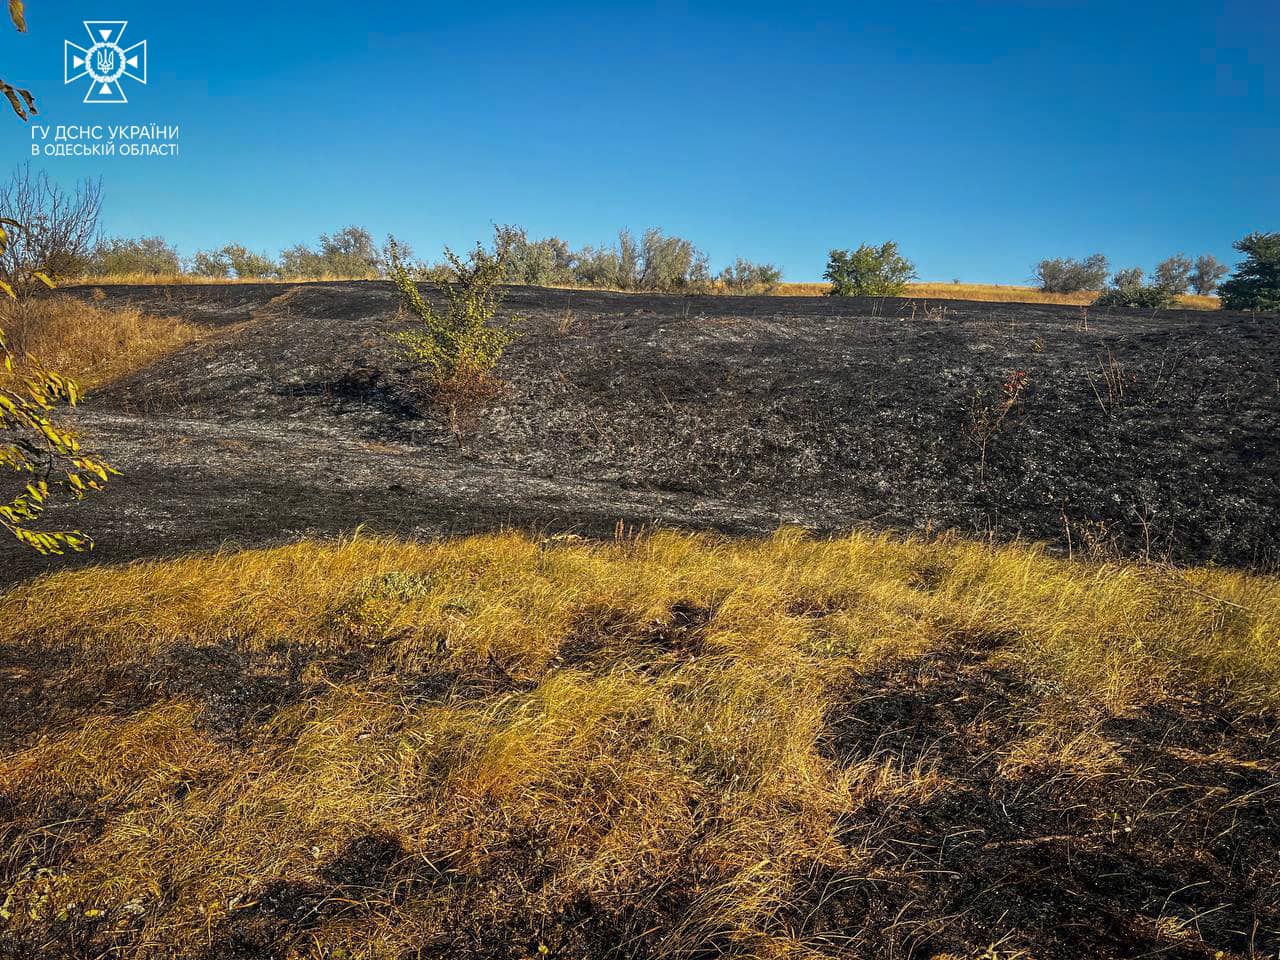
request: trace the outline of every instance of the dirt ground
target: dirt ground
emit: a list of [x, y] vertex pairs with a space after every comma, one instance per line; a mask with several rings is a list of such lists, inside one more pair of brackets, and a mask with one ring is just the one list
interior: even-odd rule
[[[390, 284], [341, 283], [103, 288], [107, 304], [125, 302], [212, 328], [211, 336], [89, 397], [78, 415], [79, 430], [124, 473], [103, 496], [49, 514], [50, 523], [80, 527], [98, 541], [92, 556], [57, 563], [99, 562], [329, 534], [358, 526], [414, 537], [469, 532], [504, 526], [607, 535], [618, 526], [664, 525], [754, 534], [792, 523], [827, 533], [862, 525], [1049, 540], [1062, 549], [1113, 549], [1122, 553], [1273, 569], [1280, 563], [1280, 456], [1280, 348], [1275, 317], [1192, 311], [1148, 313], [1020, 304], [776, 297], [690, 297], [513, 288], [502, 314], [521, 335], [502, 362], [503, 392], [467, 417], [461, 447], [387, 337], [403, 325]], [[982, 452], [972, 426], [975, 409], [993, 409], [1011, 372], [1025, 371], [1027, 385]], [[1, 578], [9, 582], [52, 567], [8, 542], [0, 544]]]

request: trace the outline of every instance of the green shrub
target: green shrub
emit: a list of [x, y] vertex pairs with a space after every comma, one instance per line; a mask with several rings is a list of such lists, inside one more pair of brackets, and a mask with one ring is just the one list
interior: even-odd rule
[[1104, 287], [1109, 270], [1108, 259], [1099, 252], [1082, 260], [1070, 258], [1044, 259], [1035, 266], [1034, 279], [1041, 290], [1049, 293], [1068, 294], [1086, 290], [1098, 290]]
[[1102, 292], [1094, 302], [1094, 306], [1158, 309], [1168, 307], [1176, 301], [1178, 295], [1173, 288], [1159, 285], [1161, 283], [1145, 284], [1143, 271], [1139, 268], [1118, 271], [1113, 278], [1110, 286]]
[[351, 278], [372, 278], [377, 276], [382, 259], [370, 233], [362, 227], [348, 226], [331, 235], [321, 234], [319, 250], [315, 250], [303, 244], [298, 244], [281, 252], [278, 271], [281, 276], [290, 279]]
[[1223, 308], [1238, 310], [1280, 311], [1280, 232], [1264, 233], [1254, 232], [1236, 242], [1233, 247], [1246, 255], [1245, 261], [1238, 265], [1234, 275], [1219, 286]]
[[899, 254], [896, 242], [888, 241], [878, 247], [864, 244], [854, 251], [831, 249], [824, 278], [832, 283], [831, 296], [898, 296], [905, 291], [907, 283], [916, 277], [914, 264]]
[[142, 275], [157, 276], [174, 276], [181, 273], [181, 261], [176, 248], [159, 236], [136, 238], [113, 238], [100, 241], [90, 258], [90, 272], [102, 276]]
[[221, 249], [231, 269], [239, 279], [258, 279], [272, 277], [277, 273], [278, 267], [274, 260], [265, 254], [256, 253], [239, 244], [228, 244]]
[[500, 285], [506, 271], [500, 254], [491, 254], [478, 243], [465, 261], [446, 247], [445, 256], [453, 273], [452, 281], [432, 284], [445, 298], [445, 312], [438, 312], [421, 296], [415, 279], [401, 262], [395, 242], [389, 241], [387, 271], [399, 292], [402, 307], [410, 313], [415, 323], [414, 329], [394, 335], [406, 357], [424, 369], [436, 387], [463, 390], [484, 385], [513, 336], [509, 332], [491, 325], [502, 297]]
[[664, 292], [695, 290], [706, 287], [711, 282], [707, 257], [688, 240], [679, 237], [665, 235], [661, 228], [649, 228], [643, 235], [640, 254], [641, 262], [639, 286], [642, 290]]
[[223, 250], [203, 250], [197, 252], [192, 258], [189, 269], [193, 275], [218, 279], [227, 279], [231, 273], [231, 266]]
[[524, 228], [512, 225], [496, 225], [494, 236], [494, 248], [504, 265], [506, 283], [546, 286], [574, 283], [573, 254], [567, 242], [557, 237], [530, 240]]
[[739, 257], [734, 264], [722, 270], [717, 279], [726, 289], [739, 293], [769, 292], [776, 288], [782, 277], [782, 270], [772, 264], [758, 264]]

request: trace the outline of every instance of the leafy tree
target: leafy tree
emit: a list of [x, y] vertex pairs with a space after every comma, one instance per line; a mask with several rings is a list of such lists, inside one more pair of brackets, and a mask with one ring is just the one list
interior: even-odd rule
[[231, 265], [222, 248], [216, 250], [202, 250], [197, 252], [192, 259], [190, 265], [190, 272], [198, 276], [220, 279], [227, 279], [231, 273]]
[[1193, 290], [1200, 295], [1210, 295], [1214, 293], [1222, 277], [1228, 273], [1229, 268], [1219, 262], [1211, 255], [1203, 255], [1196, 258], [1194, 270], [1190, 277], [1190, 283]]
[[641, 267], [639, 283], [640, 289], [663, 292], [694, 289], [708, 285], [710, 278], [707, 257], [688, 240], [679, 237], [666, 235], [660, 227], [645, 230], [641, 244]]
[[1034, 269], [1034, 278], [1041, 290], [1050, 293], [1067, 294], [1087, 290], [1098, 290], [1105, 286], [1110, 264], [1104, 254], [1098, 253], [1081, 260], [1070, 258], [1046, 259], [1039, 262]]
[[288, 278], [310, 279], [342, 277], [371, 278], [378, 275], [381, 256], [370, 233], [362, 227], [348, 226], [331, 235], [322, 233], [318, 251], [300, 243], [281, 252], [279, 268], [280, 276]]
[[575, 279], [573, 269], [574, 257], [567, 242], [556, 237], [530, 241], [525, 228], [512, 225], [495, 226], [494, 246], [505, 265], [505, 280], [510, 283], [543, 286], [570, 283]]
[[831, 296], [898, 296], [905, 291], [907, 283], [916, 277], [914, 264], [899, 254], [896, 242], [888, 241], [878, 247], [864, 244], [853, 251], [832, 249], [824, 277], [832, 283]]
[[260, 279], [274, 276], [278, 268], [274, 260], [264, 253], [256, 253], [239, 244], [228, 244], [222, 248], [221, 254], [236, 277], [242, 279]]
[[782, 270], [771, 264], [757, 264], [739, 257], [734, 264], [722, 270], [717, 279], [725, 288], [739, 293], [766, 292], [773, 290], [782, 279]]
[[1264, 233], [1254, 232], [1236, 242], [1233, 246], [1246, 256], [1231, 278], [1220, 285], [1219, 292], [1224, 309], [1266, 311], [1280, 311], [1280, 232]]
[[115, 276], [135, 274], [154, 276], [173, 276], [181, 272], [181, 261], [176, 248], [158, 235], [133, 239], [113, 238], [100, 241], [90, 257], [90, 271], [101, 276]]
[[1185, 294], [1189, 290], [1193, 263], [1189, 258], [1181, 254], [1177, 254], [1158, 264], [1155, 273], [1155, 285], [1175, 297]]

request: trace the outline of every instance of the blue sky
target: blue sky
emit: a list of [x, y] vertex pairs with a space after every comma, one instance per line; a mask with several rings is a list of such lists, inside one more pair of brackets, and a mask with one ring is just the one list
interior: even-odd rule
[[[1105, 252], [1115, 265], [1150, 265], [1175, 251], [1236, 259], [1230, 243], [1251, 229], [1280, 230], [1280, 5], [1271, 0], [1227, 2], [831, 3], [420, 4], [332, 2], [180, 5], [122, 0], [29, 3], [29, 33], [3, 35], [3, 77], [36, 92], [44, 124], [177, 123], [182, 149], [178, 158], [35, 160], [61, 181], [102, 174], [106, 231], [121, 235], [163, 234], [185, 253], [235, 240], [269, 252], [352, 222], [407, 238], [424, 256], [489, 234], [491, 222], [511, 222], [579, 244], [606, 242], [620, 226], [660, 226], [695, 240], [718, 266], [734, 256], [776, 262], [793, 281], [818, 279], [829, 248], [896, 238], [925, 279], [1023, 283], [1040, 257]], [[149, 83], [127, 85], [128, 105], [85, 105], [83, 86], [62, 84], [62, 40], [82, 41], [85, 19], [129, 20], [125, 41], [148, 40]], [[16, 119], [0, 126], [10, 167], [30, 157], [30, 130]]]

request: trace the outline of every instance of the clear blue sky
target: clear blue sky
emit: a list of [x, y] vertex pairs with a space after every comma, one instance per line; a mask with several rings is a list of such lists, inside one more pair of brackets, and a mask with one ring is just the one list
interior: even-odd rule
[[[1179, 250], [1235, 260], [1230, 242], [1252, 229], [1280, 230], [1280, 5], [1274, 1], [834, 3], [760, 2], [613, 4], [314, 2], [238, 4], [29, 0], [30, 34], [0, 37], [4, 78], [34, 89], [46, 123], [180, 123], [182, 147], [177, 159], [37, 160], [60, 180], [103, 174], [106, 230], [115, 235], [163, 234], [185, 253], [234, 240], [272, 251], [351, 222], [405, 237], [425, 256], [488, 234], [491, 221], [512, 222], [580, 244], [606, 242], [618, 227], [657, 225], [694, 239], [718, 266], [735, 255], [776, 262], [793, 281], [819, 278], [828, 248], [896, 238], [926, 279], [1021, 283], [1039, 257], [1106, 252], [1115, 264], [1145, 266]], [[82, 85], [62, 85], [62, 40], [82, 41], [84, 19], [128, 19], [125, 43], [148, 39], [151, 72], [146, 88], [126, 81], [127, 106], [84, 105]], [[29, 130], [17, 119], [0, 126], [11, 166], [30, 155]]]

